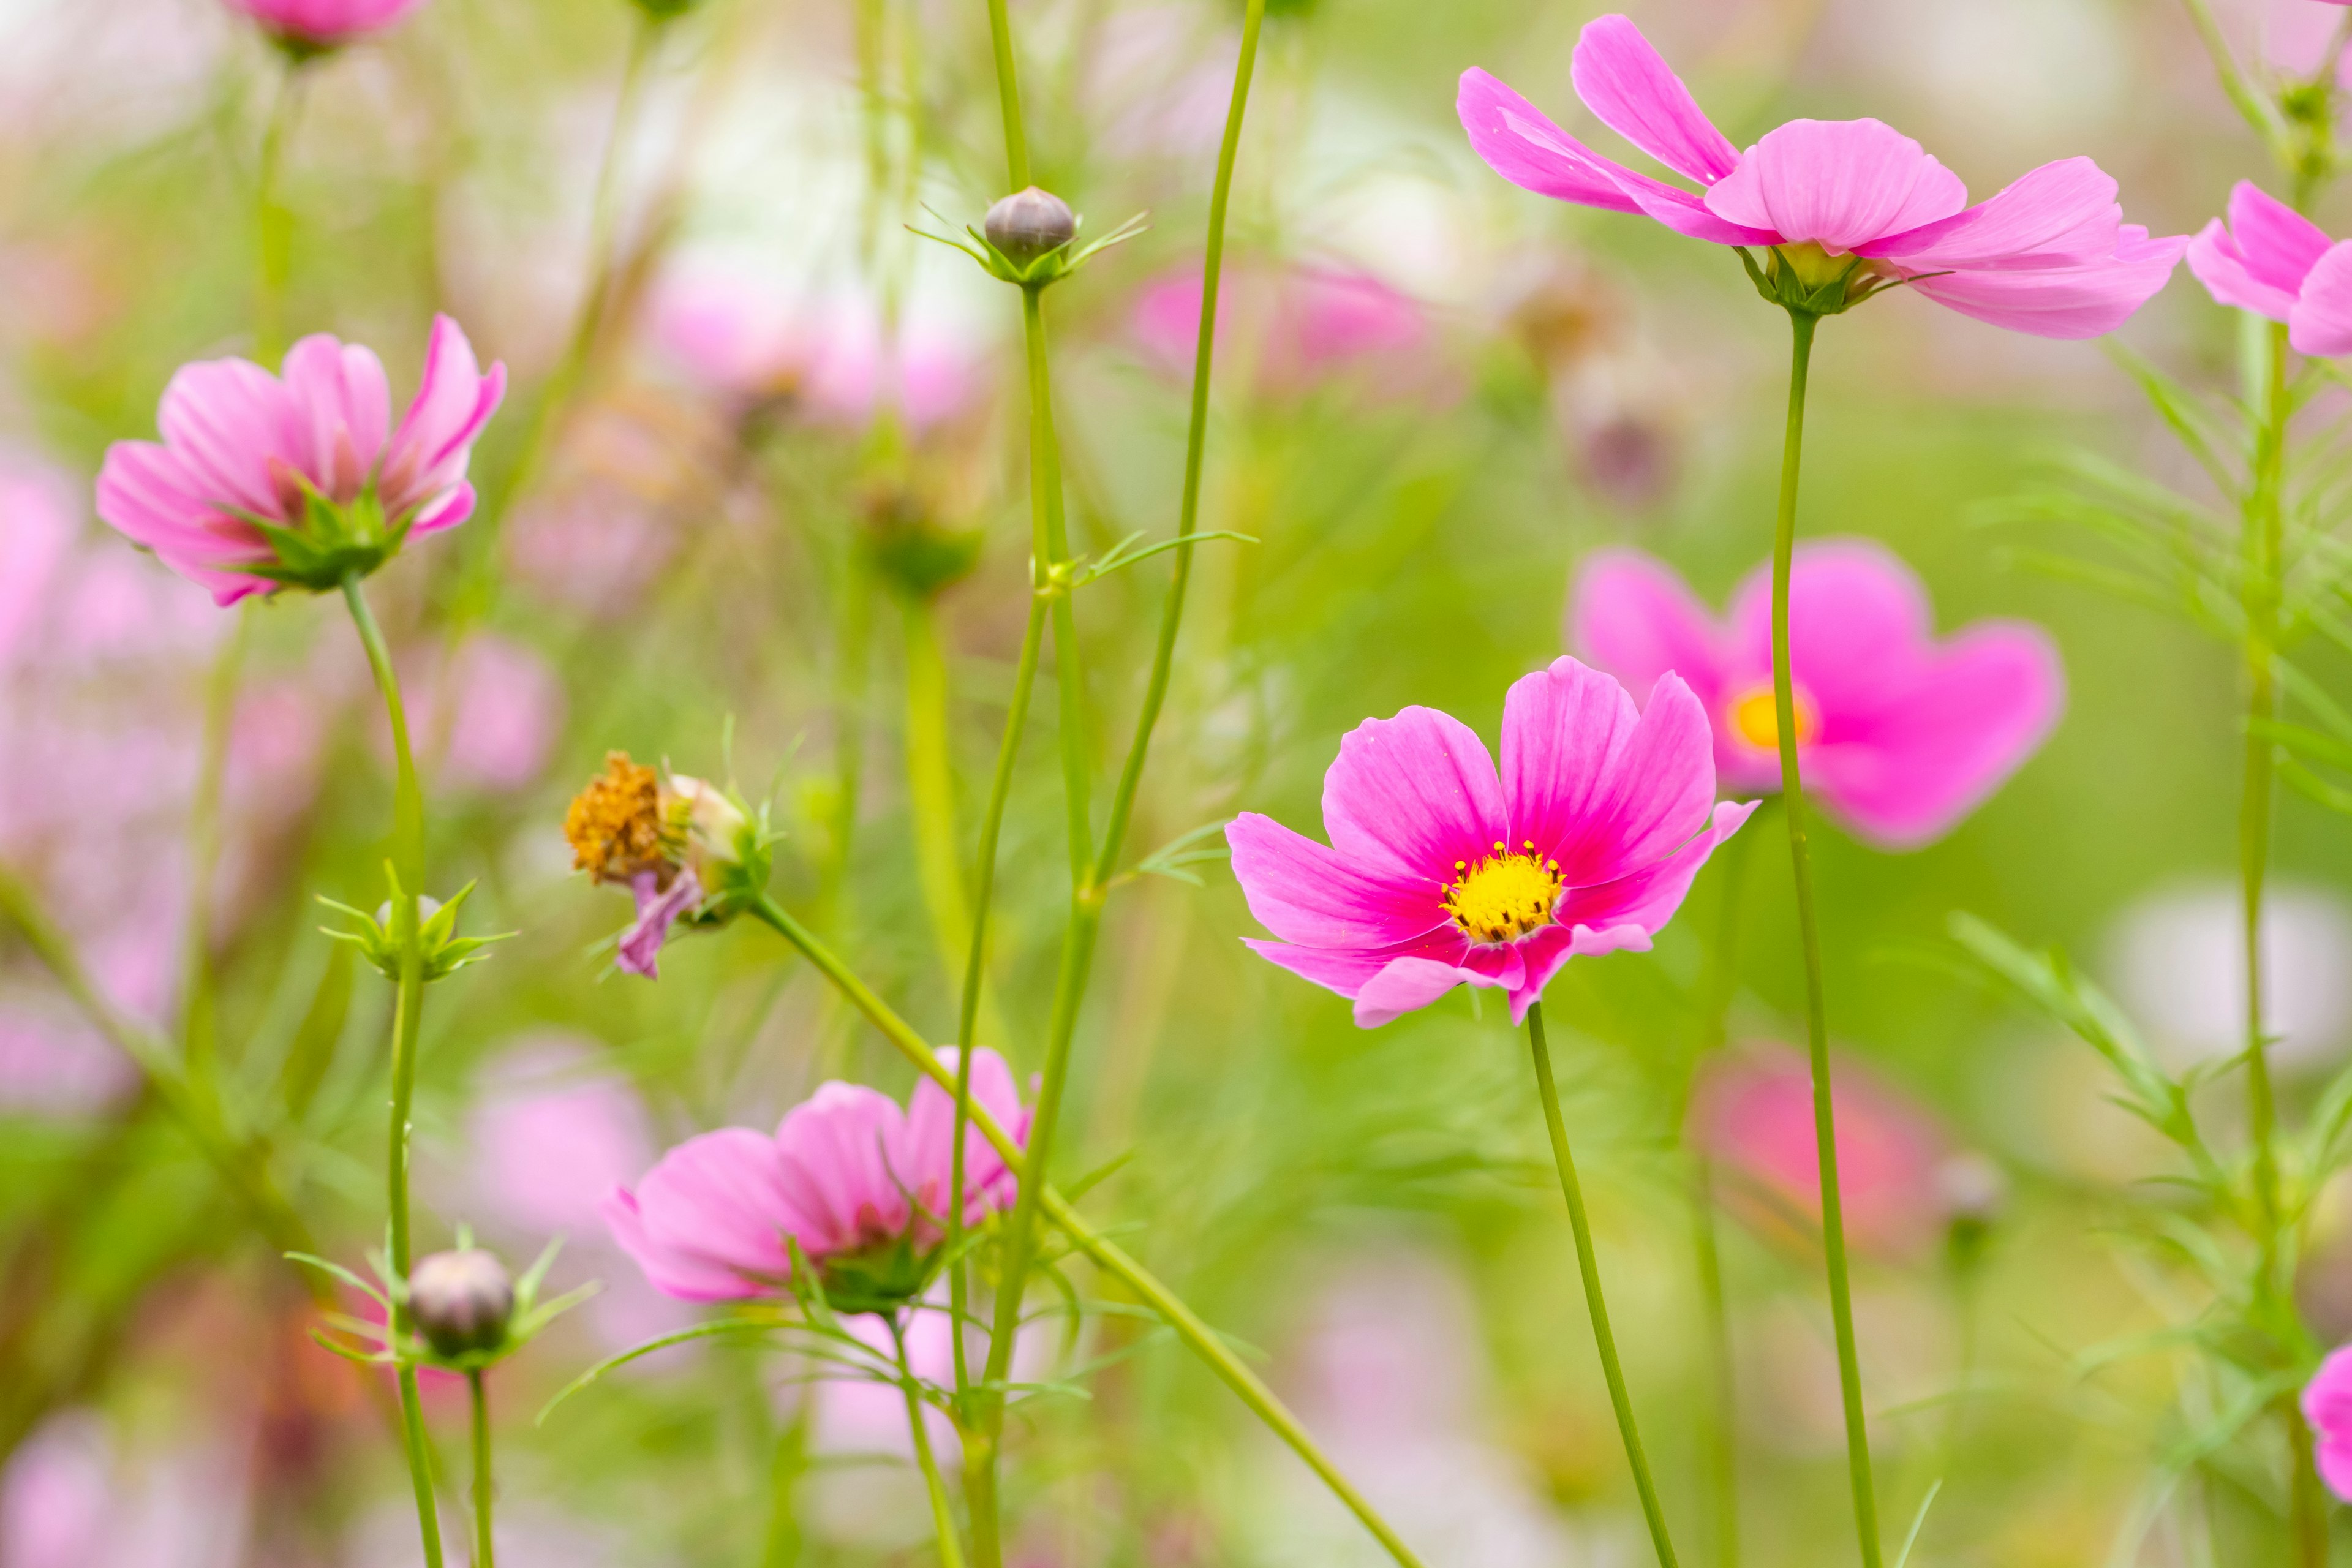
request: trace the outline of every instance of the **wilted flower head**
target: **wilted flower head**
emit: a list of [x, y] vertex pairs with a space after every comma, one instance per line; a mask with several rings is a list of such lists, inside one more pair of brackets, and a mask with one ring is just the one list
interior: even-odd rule
[[[2063, 677], [2053, 643], [2040, 628], [2020, 622], [1981, 622], [1940, 643], [1932, 638], [1932, 613], [1918, 578], [1893, 552], [1867, 541], [1832, 539], [1798, 547], [1790, 581], [1790, 658], [1800, 768], [1806, 789], [1864, 836], [1888, 847], [1913, 847], [1945, 834], [2030, 758], [2054, 724], [2063, 706]], [[1595, 555], [1580, 574], [1569, 615], [1568, 642], [1639, 692], [1671, 671], [1697, 694], [1713, 721], [1716, 766], [1726, 789], [1742, 793], [1777, 790], [1780, 778], [1772, 675], [1769, 563], [1759, 567], [1736, 592], [1728, 616], [1717, 622], [1669, 566], [1638, 552], [1613, 549]]]
[[299, 48], [315, 50], [332, 47], [391, 26], [424, 4], [424, 0], [226, 0], [232, 8], [254, 18], [274, 36]]
[[[1812, 1081], [1809, 1064], [1794, 1051], [1774, 1047], [1713, 1060], [1704, 1069], [1691, 1103], [1688, 1124], [1694, 1143], [1742, 1181], [1723, 1196], [1763, 1229], [1818, 1226], [1822, 1187], [1817, 1154]], [[1944, 1178], [1948, 1142], [1929, 1113], [1847, 1063], [1834, 1069], [1832, 1093], [1841, 1191], [1848, 1236], [1857, 1247], [1895, 1256], [1916, 1256], [1933, 1244], [1952, 1215]]]
[[409, 532], [428, 533], [456, 526], [472, 514], [476, 495], [466, 479], [471, 447], [503, 397], [504, 366], [480, 374], [471, 346], [453, 320], [436, 317], [418, 394], [396, 429], [391, 426], [389, 382], [374, 353], [321, 333], [303, 340], [287, 354], [281, 378], [242, 358], [184, 364], [168, 384], [157, 416], [163, 442], [118, 441], [110, 449], [97, 487], [97, 507], [102, 519], [226, 604], [289, 584], [323, 591], [383, 564]]
[[[786, 1288], [792, 1267], [790, 1241], [821, 1271], [827, 1292], [843, 1310], [867, 1310], [919, 1295], [931, 1257], [944, 1235], [952, 1191], [954, 1098], [928, 1078], [918, 1085], [907, 1109], [872, 1088], [830, 1080], [786, 1116], [773, 1137], [739, 1127], [699, 1135], [673, 1149], [632, 1188], [615, 1189], [603, 1208], [614, 1235], [659, 1290], [688, 1300], [719, 1300], [779, 1293]], [[1013, 1203], [1018, 1184], [982, 1133], [967, 1127], [963, 1223], [972, 1225]], [[995, 1051], [980, 1049], [971, 1061], [971, 1099], [1024, 1142], [1027, 1125], [1012, 1073]], [[942, 1048], [940, 1062], [954, 1069], [957, 1053]]]
[[1682, 82], [1629, 19], [1612, 14], [1586, 25], [1570, 68], [1578, 97], [1604, 123], [1657, 161], [1705, 188], [1696, 194], [1598, 156], [1493, 76], [1475, 68], [1462, 75], [1456, 110], [1475, 150], [1499, 174], [1528, 190], [1589, 206], [1649, 216], [1682, 235], [1722, 245], [1773, 248], [1809, 289], [1847, 280], [1843, 300], [1897, 281], [1960, 313], [2008, 329], [2050, 338], [2094, 337], [2117, 327], [2165, 284], [2187, 240], [2150, 238], [2146, 228], [2122, 223], [2116, 183], [2084, 157], [2043, 165], [1973, 207], [1960, 181], [1912, 140], [1874, 119], [1837, 121], [1795, 120], [1770, 131], [1743, 153], [1710, 122]]
[[1505, 988], [1517, 1022], [1571, 956], [1648, 949], [1715, 847], [1747, 820], [1753, 805], [1717, 804], [1705, 710], [1677, 678], [1661, 679], [1644, 711], [1613, 678], [1564, 658], [1513, 684], [1505, 701], [1500, 773], [1478, 735], [1448, 715], [1419, 706], [1361, 725], [1346, 738], [1324, 784], [1327, 847], [1255, 813], [1242, 813], [1226, 830], [1235, 872], [1255, 916], [1281, 941], [1244, 940], [1266, 959], [1354, 1000], [1356, 1022], [1369, 1028], [1430, 1004], [1459, 984]]
[[2320, 357], [2352, 353], [2352, 242], [2333, 242], [2316, 225], [2248, 181], [2232, 187], [2227, 223], [2215, 218], [2190, 242], [2187, 256], [2190, 270], [2221, 305], [2246, 310], [2288, 326], [2290, 345], [2298, 353]]
[[[1428, 321], [1422, 306], [1375, 277], [1339, 265], [1228, 266], [1221, 286], [1217, 326], [1218, 353], [1245, 355], [1260, 390], [1293, 393], [1356, 366], [1419, 350], [1430, 337]], [[1146, 286], [1136, 304], [1130, 327], [1136, 341], [1153, 361], [1172, 374], [1190, 374], [1196, 350], [1202, 297], [1201, 271], [1196, 266], [1172, 270]]]
[[682, 918], [718, 914], [716, 896], [726, 891], [729, 878], [761, 853], [756, 828], [725, 791], [701, 780], [636, 764], [624, 751], [608, 753], [605, 772], [592, 780], [569, 805], [563, 828], [574, 853], [576, 868], [598, 882], [627, 885], [636, 899], [636, 919], [620, 940], [616, 963], [624, 972], [656, 978], [658, 954], [673, 924]]

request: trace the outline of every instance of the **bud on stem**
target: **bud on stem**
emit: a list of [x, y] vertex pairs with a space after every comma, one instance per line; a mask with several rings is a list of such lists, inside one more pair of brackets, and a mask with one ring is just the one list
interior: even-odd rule
[[495, 1255], [478, 1248], [432, 1254], [415, 1263], [408, 1279], [409, 1309], [417, 1328], [436, 1352], [450, 1357], [498, 1348], [504, 1342], [515, 1303], [513, 1282], [504, 1266]]
[[1037, 259], [1071, 243], [1077, 234], [1076, 221], [1071, 207], [1060, 198], [1034, 185], [1001, 199], [988, 210], [982, 227], [988, 242], [1014, 265], [1025, 268]]

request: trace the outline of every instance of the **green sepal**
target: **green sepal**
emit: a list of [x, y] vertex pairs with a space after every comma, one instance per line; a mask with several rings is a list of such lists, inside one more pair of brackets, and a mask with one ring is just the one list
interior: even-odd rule
[[[1012, 259], [990, 243], [982, 233], [967, 226], [964, 230], [970, 241], [907, 226], [910, 232], [957, 249], [972, 258], [989, 275], [1028, 289], [1041, 289], [1070, 275], [1097, 253], [1139, 236], [1149, 228], [1149, 214], [1139, 213], [1097, 240], [1080, 246], [1076, 237], [1033, 258], [1025, 266]], [[1082, 230], [1083, 215], [1074, 219]]]
[[[458, 912], [478, 884], [470, 881], [445, 903], [440, 904], [419, 924], [418, 936], [423, 980], [434, 983], [488, 955], [480, 950], [518, 934], [512, 931], [480, 937], [462, 937], [455, 934]], [[398, 981], [405, 948], [396, 931], [396, 914], [404, 898], [396, 872], [387, 864], [385, 869], [391, 890], [388, 911], [394, 915], [389, 926], [373, 915], [320, 894], [318, 902], [352, 919], [357, 929], [319, 928], [330, 939], [352, 944], [386, 978]]]

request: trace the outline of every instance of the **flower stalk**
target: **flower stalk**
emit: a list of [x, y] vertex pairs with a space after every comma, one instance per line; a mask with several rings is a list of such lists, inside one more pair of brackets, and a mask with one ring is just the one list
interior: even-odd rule
[[898, 1373], [898, 1385], [904, 1397], [913, 1447], [926, 1486], [941, 1568], [963, 1568], [963, 1560], [947, 1489], [938, 1464], [925, 1418], [924, 1405], [906, 1345], [905, 1326], [900, 1313], [885, 1314], [892, 1339]]
[[1822, 961], [1798, 746], [1790, 641], [1790, 591], [1810, 359], [1819, 316], [1791, 308], [1792, 354], [1774, 551], [1772, 613], [1773, 686], [1784, 811], [1788, 827], [1807, 985], [1808, 1041], [1812, 1079], [1823, 1242], [1839, 1369], [1851, 1487], [1864, 1568], [1881, 1568], [1882, 1550], [1853, 1321], [1835, 1131]]
[[467, 1373], [471, 1423], [475, 1545], [474, 1568], [494, 1568], [493, 1510], [494, 1488], [491, 1437], [483, 1370], [477, 1367]]
[[[387, 710], [395, 756], [394, 822], [391, 860], [395, 880], [391, 912], [391, 932], [400, 950], [391, 1069], [392, 1080], [387, 1159], [389, 1264], [394, 1279], [406, 1279], [412, 1258], [408, 1145], [425, 975], [417, 900], [424, 878], [423, 799], [414, 759], [404, 704], [386, 642], [354, 574], [343, 582], [343, 595]], [[404, 1360], [398, 1367], [397, 1381], [407, 1458], [418, 1511], [426, 1568], [441, 1568], [443, 1554], [415, 1366]], [[405, 1299], [395, 1293], [390, 1310], [391, 1331], [397, 1340], [412, 1328]]]
[[1661, 1568], [1675, 1568], [1677, 1561], [1638, 1428], [1611, 1326], [1583, 1196], [1559, 1107], [1540, 1002], [1535, 1002], [1526, 1012], [1529, 1043], [1540, 1102], [1571, 1225], [1581, 1279], [1593, 1334], [1627, 1460], [1633, 1475], [1653, 1546]]

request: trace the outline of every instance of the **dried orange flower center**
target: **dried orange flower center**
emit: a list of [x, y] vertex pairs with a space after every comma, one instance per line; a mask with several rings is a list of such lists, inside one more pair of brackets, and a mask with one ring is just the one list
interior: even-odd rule
[[575, 856], [575, 866], [600, 880], [625, 880], [646, 870], [667, 867], [661, 792], [656, 769], [634, 763], [625, 752], [608, 752], [605, 772], [591, 781], [569, 805], [563, 827]]
[[1493, 854], [1475, 862], [1456, 861], [1454, 880], [1443, 900], [1448, 914], [1472, 941], [1484, 943], [1507, 942], [1550, 923], [1565, 884], [1556, 860], [1548, 860], [1535, 854], [1535, 844], [1524, 840], [1521, 852], [1512, 853], [1503, 842], [1495, 843]]
[[[1748, 744], [1764, 752], [1776, 752], [1779, 744], [1779, 727], [1774, 692], [1769, 683], [1746, 690], [1727, 705], [1726, 717], [1734, 733]], [[1793, 692], [1796, 741], [1801, 746], [1811, 742], [1819, 731], [1819, 717], [1810, 699], [1801, 689]]]

